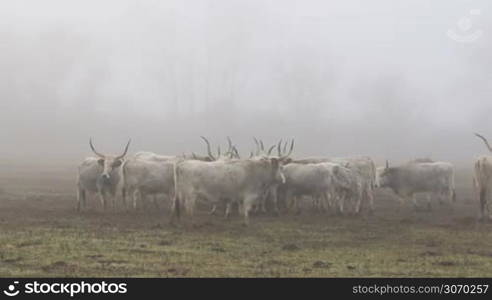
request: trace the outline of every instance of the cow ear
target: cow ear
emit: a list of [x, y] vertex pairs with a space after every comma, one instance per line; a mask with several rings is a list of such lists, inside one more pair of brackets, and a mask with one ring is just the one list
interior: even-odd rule
[[113, 167], [116, 168], [120, 166], [121, 166], [122, 162], [122, 161], [123, 160], [119, 159], [117, 160], [113, 163]]
[[98, 159], [98, 164], [102, 166], [104, 166], [104, 159], [100, 158], [102, 159]]

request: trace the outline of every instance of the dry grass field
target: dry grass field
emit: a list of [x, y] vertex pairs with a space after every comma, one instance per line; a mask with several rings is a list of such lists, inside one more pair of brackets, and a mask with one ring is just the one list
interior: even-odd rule
[[477, 223], [478, 206], [472, 195], [470, 173], [458, 171], [457, 182], [458, 201], [452, 206], [434, 203], [431, 211], [414, 211], [409, 202], [402, 210], [397, 211], [398, 204], [388, 191], [377, 191], [375, 214], [356, 217], [312, 213], [307, 210], [300, 215], [264, 216], [252, 216], [250, 227], [244, 227], [239, 215], [225, 221], [221, 216], [209, 216], [205, 210], [199, 215], [195, 229], [184, 225], [170, 226], [168, 213], [162, 204], [162, 210], [102, 212], [96, 200], [91, 199], [89, 208], [80, 214], [75, 211], [75, 167], [25, 167], [2, 165], [0, 175], [0, 276], [70, 276], [202, 277], [354, 277], [387, 276], [392, 277], [411, 276], [492, 276], [492, 223]]

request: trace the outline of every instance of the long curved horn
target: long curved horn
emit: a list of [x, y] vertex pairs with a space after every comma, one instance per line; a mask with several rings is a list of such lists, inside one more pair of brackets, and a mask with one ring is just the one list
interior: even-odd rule
[[282, 139], [281, 138], [277, 146], [278, 156], [281, 157], [282, 153], [281, 147], [282, 143]]
[[116, 159], [121, 159], [125, 157], [128, 151], [131, 141], [131, 140], [130, 138], [127, 144], [123, 153], [124, 154], [120, 154], [122, 155], [116, 157]]
[[232, 151], [232, 147], [233, 147], [232, 141], [229, 136], [227, 136], [228, 146], [228, 151], [226, 152], [230, 152]]
[[264, 144], [262, 140], [260, 140], [260, 143], [261, 151], [264, 151]]
[[240, 156], [236, 147], [234, 145], [233, 147], [233, 151], [238, 159], [240, 159]]
[[267, 155], [270, 156], [272, 151], [276, 146], [274, 143], [273, 147], [272, 145], [267, 152]]
[[256, 145], [256, 155], [259, 155], [260, 151], [260, 146], [258, 140], [257, 141], [256, 137], [253, 137], [254, 140]]
[[287, 150], [288, 141], [285, 141], [283, 149], [283, 152], [281, 153], [285, 154]]
[[477, 133], [474, 134], [479, 138], [482, 139], [490, 152], [492, 152], [492, 148], [485, 137]]
[[105, 155], [102, 154], [96, 151], [94, 145], [93, 147], [92, 139], [91, 137], [89, 142], [91, 150], [99, 157], [101, 158], [105, 158]]
[[211, 159], [216, 160], [216, 159], [213, 155], [211, 151], [211, 149], [209, 141], [203, 136], [200, 137], [205, 141], [205, 142], [207, 145], [207, 150], [208, 154]]
[[287, 155], [285, 155], [285, 157], [289, 157], [292, 153], [294, 148], [295, 139], [292, 139], [290, 149]]

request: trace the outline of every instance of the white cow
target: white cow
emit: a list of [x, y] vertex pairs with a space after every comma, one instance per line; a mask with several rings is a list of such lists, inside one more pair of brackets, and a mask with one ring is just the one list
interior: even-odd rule
[[412, 199], [415, 208], [418, 208], [415, 194], [420, 193], [426, 193], [428, 208], [430, 209], [431, 195], [435, 195], [441, 204], [445, 199], [450, 203], [455, 201], [456, 196], [455, 192], [454, 173], [454, 168], [452, 164], [447, 162], [420, 162], [417, 160], [395, 167], [390, 167], [388, 162], [384, 168], [378, 168], [378, 183], [380, 187], [386, 187], [392, 189], [400, 201], [401, 206], [405, 199]]
[[353, 199], [357, 202], [362, 196], [362, 185], [359, 176], [355, 172], [336, 163], [328, 163], [290, 163], [284, 166], [284, 174], [286, 179], [286, 183], [280, 186], [280, 189], [285, 196], [287, 203], [293, 203], [298, 210], [298, 198], [304, 196], [308, 196], [312, 197], [313, 201], [320, 201], [324, 207], [331, 206], [335, 200], [338, 204], [339, 211], [343, 214], [344, 208], [344, 204], [347, 199]]
[[[492, 155], [484, 155], [477, 158], [474, 168], [475, 174], [474, 180], [476, 191], [478, 197], [480, 208], [480, 219], [490, 218], [489, 200], [492, 194]], [[483, 140], [486, 146], [490, 152], [492, 152], [492, 148], [489, 144], [486, 138], [478, 134], [475, 135]]]
[[[252, 158], [254, 159], [234, 160], [223, 160], [208, 162], [189, 160], [181, 161], [175, 164], [174, 174], [175, 180], [175, 185], [174, 216], [179, 217], [180, 207], [180, 203], [183, 203], [186, 210], [193, 220], [193, 216], [196, 203], [199, 198], [205, 200], [210, 203], [215, 204], [221, 201], [237, 201], [242, 204], [245, 224], [249, 224], [249, 211], [259, 198], [270, 185], [285, 181], [280, 162], [277, 158]], [[230, 211], [226, 211], [226, 216], [229, 212]], [[229, 210], [230, 206], [226, 208]]]
[[77, 180], [77, 210], [80, 210], [81, 208], [86, 206], [86, 193], [88, 192], [97, 193], [104, 209], [106, 209], [108, 196], [111, 196], [112, 200], [112, 204], [114, 207], [114, 199], [120, 182], [121, 174], [121, 167], [124, 162], [130, 143], [129, 140], [122, 155], [115, 156], [102, 154], [96, 151], [92, 143], [91, 139], [89, 143], [92, 150], [98, 157], [87, 157], [79, 166]]
[[126, 160], [122, 168], [123, 180], [123, 201], [126, 207], [126, 195], [130, 195], [133, 200], [133, 208], [136, 209], [138, 203], [143, 199], [150, 195], [155, 197], [159, 194], [164, 194], [168, 199], [172, 199], [174, 192], [174, 180], [173, 167], [175, 162], [178, 158], [175, 156], [165, 156], [159, 155], [149, 152], [139, 152], [132, 157]]
[[175, 156], [171, 155], [161, 155], [150, 152], [139, 152], [125, 162], [122, 168], [123, 178], [123, 201], [126, 206], [126, 195], [132, 196], [133, 202], [133, 208], [136, 209], [137, 203], [149, 196], [154, 196], [154, 205], [157, 205], [155, 197], [161, 193], [169, 199], [172, 199], [174, 195], [174, 173], [173, 169], [176, 162], [182, 160], [194, 160], [211, 161], [216, 159], [211, 152], [210, 145], [207, 139], [202, 137], [207, 145], [208, 156], [202, 156], [194, 154], [190, 155]]
[[315, 157], [293, 160], [294, 163], [321, 163], [325, 162], [336, 163], [349, 169], [355, 172], [355, 174], [359, 176], [358, 180], [362, 186], [362, 197], [358, 197], [352, 198], [356, 201], [354, 210], [357, 215], [360, 212], [362, 203], [367, 202], [369, 206], [369, 211], [371, 214], [374, 210], [374, 198], [373, 191], [376, 185], [376, 170], [374, 162], [370, 157], [364, 156], [357, 156], [355, 157]]

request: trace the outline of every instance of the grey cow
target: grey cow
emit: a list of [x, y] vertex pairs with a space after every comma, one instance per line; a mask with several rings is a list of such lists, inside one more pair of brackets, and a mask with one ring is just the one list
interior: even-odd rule
[[[369, 206], [369, 210], [371, 214], [374, 210], [374, 197], [373, 192], [376, 185], [376, 170], [374, 162], [369, 156], [356, 156], [354, 157], [314, 157], [292, 160], [295, 163], [302, 163], [306, 164], [311, 163], [322, 163], [326, 162], [338, 164], [347, 168], [354, 172], [350, 177], [357, 175], [359, 176], [358, 180], [362, 186], [362, 197], [355, 197], [355, 210], [356, 215], [360, 212], [362, 204], [366, 201]], [[355, 195], [358, 191], [354, 191]]]
[[[245, 224], [249, 224], [249, 212], [253, 205], [256, 204], [268, 186], [279, 183], [285, 182], [285, 178], [282, 172], [282, 167], [278, 158], [250, 158], [252, 159], [232, 160], [220, 160], [208, 162], [193, 160], [185, 160], [176, 163], [174, 168], [175, 188], [174, 211], [173, 216], [179, 217], [180, 208], [180, 204], [183, 203], [187, 213], [191, 216], [193, 223], [193, 218], [195, 206], [198, 199], [203, 199], [210, 203], [215, 204], [219, 201], [223, 200], [230, 201], [237, 201], [242, 204]], [[230, 205], [227, 205], [227, 210], [226, 215], [229, 213]]]
[[[475, 176], [474, 181], [477, 192], [480, 208], [480, 219], [490, 218], [489, 200], [492, 194], [492, 155], [483, 155], [478, 157], [476, 161], [474, 166]], [[490, 152], [492, 152], [492, 148], [489, 144], [486, 138], [478, 134], [476, 134], [479, 138], [483, 140], [486, 146]]]
[[418, 207], [415, 194], [420, 193], [426, 193], [428, 207], [430, 208], [431, 195], [435, 195], [441, 203], [446, 199], [450, 203], [456, 199], [454, 176], [454, 168], [452, 164], [447, 162], [419, 162], [418, 160], [394, 167], [390, 167], [388, 161], [385, 167], [378, 168], [378, 183], [380, 187], [384, 187], [392, 189], [400, 201], [401, 206], [405, 199], [411, 198], [416, 209]]
[[96, 151], [92, 143], [92, 139], [89, 142], [91, 150], [95, 153], [97, 157], [88, 157], [78, 166], [77, 187], [77, 210], [81, 211], [81, 208], [86, 206], [86, 192], [97, 193], [104, 209], [106, 209], [108, 196], [112, 196], [113, 207], [114, 205], [114, 199], [121, 177], [121, 167], [129, 148], [130, 142], [129, 140], [124, 150], [123, 154], [116, 156], [102, 154]]

